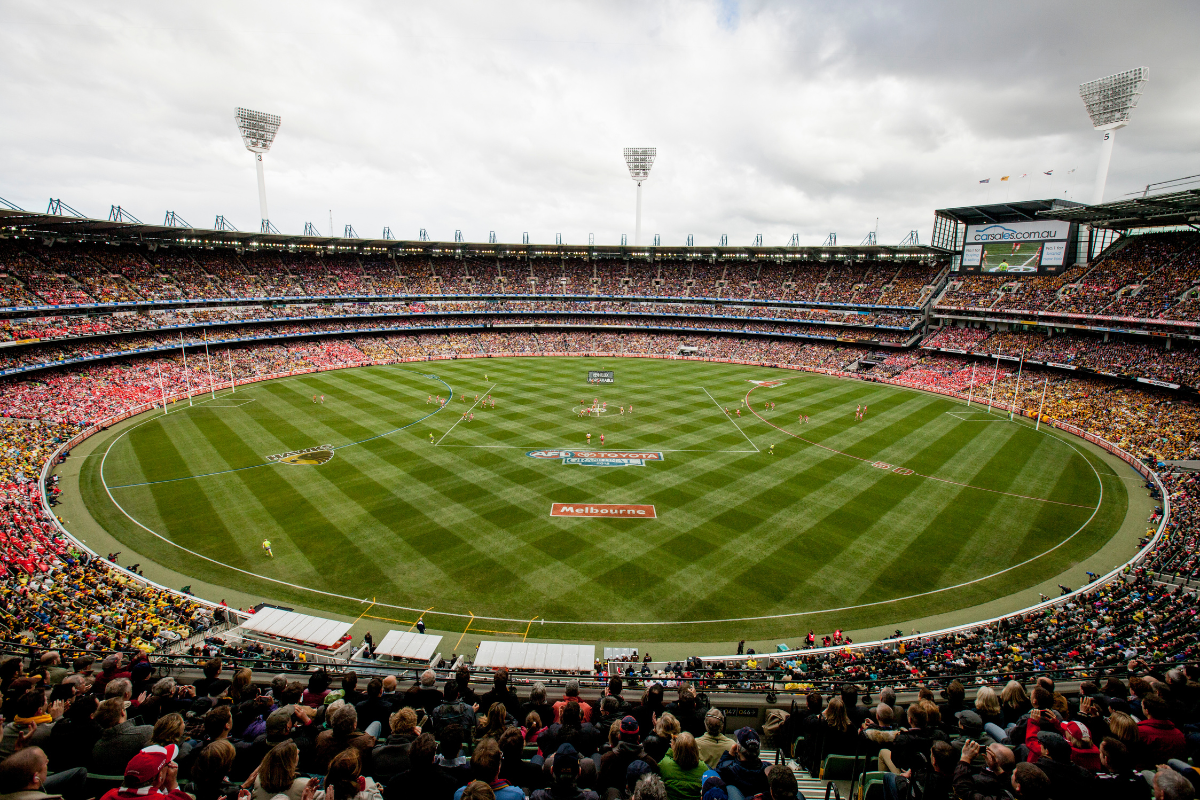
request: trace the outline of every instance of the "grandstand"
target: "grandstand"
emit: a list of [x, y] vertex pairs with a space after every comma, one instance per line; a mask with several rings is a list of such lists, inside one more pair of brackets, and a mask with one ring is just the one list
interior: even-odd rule
[[[857, 722], [878, 712], [856, 702], [899, 696], [911, 727], [958, 735], [955, 711], [972, 702], [1014, 747], [1025, 746], [1022, 701], [993, 712], [983, 688], [1054, 681], [1096, 739], [1128, 735], [1129, 767], [1154, 768], [1160, 751], [1074, 703], [1074, 696], [1104, 697], [1105, 708], [1157, 721], [1159, 697], [1180, 726], [1196, 720], [1188, 700], [1197, 677], [1197, 487], [1173, 462], [1200, 461], [1196, 303], [1200, 293], [1200, 234], [1162, 228], [1179, 220], [1130, 216], [1129, 203], [1072, 208], [1047, 202], [1031, 210], [1115, 233], [1080, 245], [1076, 261], [1053, 273], [973, 274], [963, 270], [956, 247], [645, 248], [489, 245], [332, 239], [180, 229], [0, 211], [0, 411], [3, 415], [4, 601], [0, 614], [6, 648], [43, 666], [43, 651], [87, 659], [119, 652], [136, 662], [132, 671], [106, 661], [99, 684], [127, 676], [155, 695], [131, 710], [150, 723], [175, 710], [202, 715], [206, 705], [154, 682], [159, 672], [178, 671], [203, 687], [237, 669], [232, 733], [251, 747], [255, 698], [273, 674], [283, 672], [272, 703], [309, 705], [335, 736], [341, 729], [318, 665], [338, 675], [412, 682], [403, 702], [434, 725], [451, 692], [480, 701], [482, 721], [492, 699], [510, 696], [493, 667], [510, 658], [518, 724], [530, 710], [560, 720], [552, 704], [578, 683], [596, 724], [631, 714], [642, 724], [641, 747], [670, 734], [648, 714], [669, 711], [684, 729], [703, 737], [707, 705], [726, 709], [724, 731], [765, 722], [772, 706], [794, 714], [762, 752], [792, 765], [806, 787], [867, 785], [883, 738], [871, 735], [846, 746], [860, 757], [848, 765], [837, 761], [838, 716], [814, 707], [811, 692], [831, 698]], [[478, 666], [457, 630], [424, 637], [395, 622], [385, 638], [348, 647], [350, 620], [269, 608], [235, 609], [143, 578], [138, 556], [93, 552], [55, 516], [64, 491], [55, 471], [82, 441], [138, 414], [283, 376], [412, 362], [534, 355], [679, 358], [681, 350], [696, 360], [773, 366], [971, 401], [987, 393], [989, 406], [1094, 442], [1135, 468], [1156, 506], [1145, 536], [1119, 569], [1078, 581], [1082, 588], [943, 631], [919, 633], [901, 619], [894, 637], [852, 642], [848, 625], [815, 631], [806, 648], [781, 628], [796, 646], [734, 654], [730, 645], [669, 645], [666, 660], [622, 654], [585, 664], [592, 645], [521, 645], [486, 639]], [[345, 678], [342, 699], [359, 698], [357, 726], [385, 746], [387, 717], [367, 718], [376, 690]], [[547, 756], [557, 750], [561, 728], [529, 731], [519, 745]], [[315, 730], [311, 748], [301, 750], [301, 772], [323, 773]], [[586, 724], [583, 748], [599, 755], [606, 730]], [[74, 763], [66, 751], [49, 749], [53, 772]], [[238, 759], [228, 776], [243, 781], [253, 767]], [[217, 655], [224, 660], [217, 676], [196, 671]], [[636, 702], [608, 703], [624, 682]], [[15, 703], [19, 677], [9, 671], [6, 697]], [[433, 700], [429, 680], [457, 687]], [[669, 705], [654, 684], [680, 694]], [[963, 226], [979, 209], [958, 211]]]

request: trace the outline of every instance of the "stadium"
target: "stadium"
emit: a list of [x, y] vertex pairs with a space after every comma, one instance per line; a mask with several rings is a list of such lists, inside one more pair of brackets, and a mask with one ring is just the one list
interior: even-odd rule
[[320, 232], [284, 233], [268, 216], [263, 167], [281, 118], [238, 107], [236, 126], [257, 167], [261, 225], [194, 227], [172, 212], [148, 225], [117, 204], [101, 219], [53, 198], [43, 212], [0, 198], [0, 398], [4, 507], [0, 687], [4, 694], [0, 795], [40, 788], [70, 800], [132, 796], [311, 800], [321, 778], [327, 800], [421, 797], [860, 797], [1193, 797], [1197, 775], [1197, 483], [1200, 460], [1200, 195], [1193, 175], [1105, 201], [1112, 132], [1127, 124], [1148, 77], [1144, 67], [1079, 87], [1095, 128], [1106, 132], [1093, 203], [1053, 196], [928, 208], [931, 226], [892, 246], [872, 232], [858, 244], [764, 244], [665, 244], [642, 234], [642, 182], [652, 186], [655, 148], [624, 150], [637, 191], [635, 234], [612, 245], [430, 239]]

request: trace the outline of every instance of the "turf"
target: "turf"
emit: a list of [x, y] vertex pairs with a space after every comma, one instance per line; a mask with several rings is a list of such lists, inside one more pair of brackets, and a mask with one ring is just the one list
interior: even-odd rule
[[[1119, 529], [1128, 503], [1124, 486], [1101, 459], [1056, 434], [927, 394], [822, 375], [734, 365], [642, 359], [515, 358], [465, 360], [335, 371], [257, 384], [191, 407], [183, 404], [105, 442], [85, 464], [80, 482], [91, 514], [133, 551], [209, 582], [356, 616], [374, 599], [372, 614], [406, 622], [427, 607], [430, 627], [474, 630], [518, 632], [556, 638], [708, 641], [760, 637], [794, 638], [805, 631], [882, 624], [973, 605], [1055, 576], [1097, 550]], [[605, 449], [662, 451], [663, 462], [617, 468], [576, 465], [528, 457], [529, 450], [586, 447], [585, 433], [606, 434]], [[551, 519], [551, 502], [654, 504], [655, 520]], [[273, 464], [266, 456], [320, 445], [335, 446], [334, 458], [316, 467]], [[581, 420], [573, 409], [596, 396], [613, 408], [600, 419]], [[587, 370], [613, 369], [617, 383], [602, 387], [585, 383]], [[489, 387], [497, 406], [460, 418]], [[453, 398], [441, 411], [426, 398], [439, 393]], [[730, 416], [748, 394], [755, 411]], [[876, 461], [915, 471], [909, 476], [875, 466]], [[786, 384], [769, 389], [748, 381], [778, 379]], [[273, 542], [274, 559], [261, 553], [263, 538]], [[854, 420], [858, 404], [870, 407], [865, 421]], [[633, 415], [618, 415], [614, 407], [631, 404]]]

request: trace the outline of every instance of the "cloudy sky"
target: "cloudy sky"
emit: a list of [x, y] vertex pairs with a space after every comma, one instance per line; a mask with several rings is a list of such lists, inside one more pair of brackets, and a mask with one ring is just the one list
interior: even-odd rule
[[625, 146], [656, 146], [659, 157], [644, 188], [644, 239], [658, 232], [664, 244], [715, 244], [721, 234], [742, 245], [761, 232], [766, 243], [818, 244], [833, 230], [841, 243], [856, 243], [878, 224], [880, 242], [896, 242], [914, 228], [926, 242], [936, 207], [1037, 196], [1088, 200], [1100, 148], [1078, 95], [1078, 83], [1137, 66], [1149, 66], [1151, 79], [1130, 126], [1118, 134], [1106, 200], [1162, 180], [1200, 173], [1200, 56], [1193, 43], [1200, 19], [1198, 3], [1038, 2], [1033, 3], [569, 2], [307, 3], [309, 2], [0, 2], [0, 198], [40, 211], [52, 196], [93, 217], [119, 203], [145, 222], [160, 222], [168, 209], [201, 228], [221, 213], [242, 230], [259, 227], [253, 158], [240, 143], [232, 115], [238, 105], [280, 114], [283, 125], [265, 163], [271, 219], [283, 232], [299, 232], [309, 220], [324, 232], [352, 224], [360, 236], [378, 236], [386, 225], [400, 238], [414, 238], [422, 227], [435, 239], [485, 240], [493, 229], [501, 241], [553, 242], [557, 232], [569, 243], [615, 244], [634, 229], [635, 190], [621, 156]]

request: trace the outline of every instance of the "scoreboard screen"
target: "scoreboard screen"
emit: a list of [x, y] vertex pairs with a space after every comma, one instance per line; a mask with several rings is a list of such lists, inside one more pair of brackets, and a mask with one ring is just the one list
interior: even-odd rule
[[1063, 271], [1073, 256], [1073, 247], [1076, 234], [1076, 224], [1053, 220], [1030, 222], [967, 226], [961, 264], [962, 272], [1003, 273], [1029, 273], [1054, 274]]
[[588, 383], [595, 384], [615, 384], [615, 373], [612, 371], [588, 371]]

